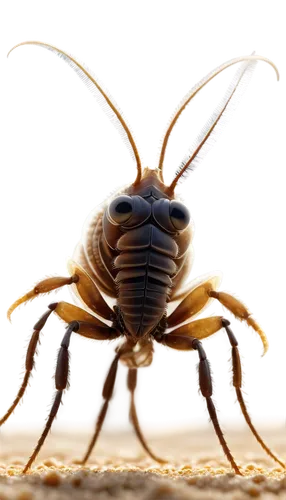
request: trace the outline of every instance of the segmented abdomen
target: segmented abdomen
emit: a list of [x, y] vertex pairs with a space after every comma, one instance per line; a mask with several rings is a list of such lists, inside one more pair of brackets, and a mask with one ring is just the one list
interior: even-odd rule
[[118, 270], [115, 280], [118, 287], [118, 302], [125, 325], [130, 334], [136, 337], [142, 337], [154, 329], [164, 315], [172, 283], [171, 277], [176, 273], [176, 266], [173, 260], [178, 252], [178, 246], [172, 237], [151, 224], [147, 224], [129, 231], [119, 238], [117, 248], [121, 253], [114, 260], [115, 269]]

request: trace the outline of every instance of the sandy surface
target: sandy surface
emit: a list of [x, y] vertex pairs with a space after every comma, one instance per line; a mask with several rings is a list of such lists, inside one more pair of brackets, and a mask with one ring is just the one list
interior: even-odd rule
[[[30, 473], [25, 476], [21, 474], [21, 470], [35, 443], [37, 437], [28, 435], [10, 436], [2, 432], [1, 436], [0, 467], [0, 500], [41, 500], [74, 499], [87, 500], [96, 498], [102, 500], [115, 498], [122, 499], [154, 500], [181, 499], [230, 499], [241, 500], [255, 497], [269, 500], [274, 499], [286, 499], [286, 474], [281, 467], [266, 456], [249, 432], [228, 432], [227, 438], [231, 449], [245, 477], [235, 476], [223, 455], [213, 432], [209, 430], [187, 431], [177, 435], [157, 437], [150, 440], [153, 449], [161, 456], [168, 459], [168, 463], [162, 466], [147, 458], [132, 434], [110, 435], [102, 435], [87, 467], [82, 467], [78, 464], [90, 437], [82, 434], [64, 435], [50, 434], [44, 448]], [[266, 431], [262, 433], [264, 438], [285, 462], [286, 460], [286, 434], [281, 428], [281, 432]]]

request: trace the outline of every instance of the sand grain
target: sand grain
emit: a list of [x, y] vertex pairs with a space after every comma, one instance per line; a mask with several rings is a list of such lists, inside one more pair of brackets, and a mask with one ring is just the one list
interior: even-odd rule
[[[247, 432], [228, 432], [228, 441], [244, 476], [240, 477], [233, 473], [221, 451], [215, 437], [209, 430], [183, 433], [151, 440], [153, 449], [168, 459], [168, 463], [161, 466], [145, 456], [133, 436], [129, 434], [102, 436], [88, 466], [82, 467], [79, 463], [89, 437], [85, 435], [67, 436], [51, 434], [32, 470], [25, 477], [21, 472], [35, 442], [35, 436], [13, 436], [3, 435], [0, 456], [0, 500], [56, 500], [60, 499], [89, 500], [95, 498], [101, 500], [120, 499], [157, 500], [194, 499], [203, 500], [214, 499], [239, 500], [257, 498], [268, 500], [277, 499], [286, 499], [286, 475], [284, 470], [264, 454], [255, 441]], [[282, 432], [263, 432], [268, 442], [282, 458], [286, 461], [286, 443]]]

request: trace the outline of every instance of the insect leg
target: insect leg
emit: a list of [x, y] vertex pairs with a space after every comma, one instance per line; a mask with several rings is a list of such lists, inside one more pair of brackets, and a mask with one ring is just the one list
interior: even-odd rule
[[185, 292], [183, 291], [174, 299], [177, 300], [182, 299], [178, 306], [174, 310], [171, 314], [167, 317], [168, 327], [173, 327], [178, 325], [202, 311], [209, 303], [212, 299], [209, 293], [216, 288], [220, 282], [220, 278], [217, 276], [209, 276], [209, 278], [202, 281], [202, 277], [197, 285], [193, 285], [190, 283], [190, 289], [187, 288]]
[[198, 351], [200, 361], [199, 362], [199, 379], [200, 389], [203, 395], [206, 399], [208, 411], [213, 424], [214, 428], [224, 452], [236, 473], [242, 475], [230, 451], [226, 442], [219, 424], [217, 416], [215, 407], [211, 397], [212, 395], [212, 382], [211, 377], [210, 366], [208, 361], [204, 350], [202, 345], [200, 341], [196, 339], [193, 343], [193, 347]]
[[[67, 322], [69, 322], [78, 318], [79, 329], [78, 329], [77, 333], [85, 337], [99, 340], [103, 340], [107, 339], [111, 340], [121, 335], [116, 329], [108, 326], [92, 315], [76, 306], [64, 302], [60, 302], [55, 309], [55, 313], [62, 319]], [[83, 464], [88, 460], [102, 427], [107, 411], [110, 399], [111, 399], [115, 382], [118, 363], [121, 354], [116, 354], [116, 355], [114, 360], [107, 375], [102, 394], [105, 401], [102, 407], [97, 420], [95, 432], [82, 462]]]
[[78, 280], [71, 286], [75, 292], [88, 308], [105, 319], [113, 321], [115, 315], [113, 311], [106, 302], [98, 288], [92, 279], [86, 271], [80, 265], [73, 261], [69, 261], [68, 266], [69, 271], [72, 276], [78, 276]]
[[56, 392], [54, 400], [43, 432], [32, 454], [24, 468], [22, 473], [26, 473], [29, 469], [37, 456], [44, 442], [56, 416], [62, 399], [63, 392], [68, 386], [69, 364], [69, 354], [68, 349], [72, 332], [78, 330], [79, 324], [74, 321], [68, 325], [66, 332], [63, 338], [57, 359], [55, 378]]
[[118, 333], [115, 328], [111, 328], [97, 318], [86, 311], [76, 306], [62, 301], [57, 303], [50, 304], [47, 312], [43, 314], [34, 327], [34, 330], [27, 349], [25, 365], [25, 374], [20, 388], [12, 404], [4, 415], [0, 420], [0, 426], [3, 425], [13, 412], [22, 398], [28, 385], [31, 374], [35, 364], [34, 360], [39, 340], [40, 334], [48, 319], [52, 312], [54, 312], [67, 323], [77, 320], [79, 321], [79, 334], [85, 337], [98, 340], [112, 339], [118, 337]]
[[278, 463], [284, 468], [286, 467], [284, 463], [278, 459], [275, 455], [264, 442], [254, 427], [248, 412], [242, 393], [241, 389], [242, 385], [242, 375], [241, 362], [238, 347], [238, 343], [230, 327], [230, 323], [227, 319], [222, 319], [223, 326], [227, 334], [230, 343], [232, 347], [232, 359], [233, 379], [232, 383], [236, 391], [237, 397], [239, 403], [244, 417], [250, 429], [257, 440], [261, 446], [269, 456]]
[[264, 355], [268, 349], [268, 342], [267, 338], [265, 334], [259, 325], [254, 319], [249, 311], [243, 303], [236, 298], [231, 295], [224, 292], [219, 292], [213, 290], [209, 291], [209, 296], [216, 299], [234, 315], [238, 320], [244, 321], [258, 333], [260, 337], [263, 344], [264, 350]]
[[47, 293], [60, 288], [66, 285], [70, 285], [78, 281], [78, 275], [74, 275], [70, 277], [53, 277], [43, 280], [37, 284], [33, 289], [23, 296], [14, 302], [9, 308], [7, 314], [8, 319], [11, 320], [11, 315], [16, 308], [20, 305], [26, 302], [35, 298], [39, 295]]
[[104, 401], [96, 422], [95, 432], [91, 440], [87, 450], [81, 463], [84, 465], [88, 459], [93, 449], [101, 430], [104, 420], [106, 416], [110, 400], [112, 396], [116, 378], [118, 363], [120, 357], [120, 353], [117, 353], [111, 365], [106, 378], [103, 389], [102, 394]]
[[57, 315], [61, 319], [68, 324], [74, 321], [78, 321], [79, 327], [77, 333], [82, 336], [88, 338], [95, 340], [111, 340], [120, 336], [121, 334], [115, 327], [111, 327], [107, 325], [96, 317], [92, 315], [88, 312], [72, 304], [62, 301], [55, 304], [51, 304], [50, 307], [55, 306], [54, 311]]
[[56, 304], [52, 304], [46, 313], [45, 312], [36, 324], [35, 324], [33, 333], [29, 343], [26, 355], [25, 366], [25, 374], [20, 388], [15, 399], [10, 407], [0, 421], [0, 426], [7, 420], [15, 409], [18, 404], [23, 396], [28, 385], [29, 380], [33, 369], [35, 364], [34, 359], [36, 353], [36, 349], [38, 344], [41, 331], [45, 324], [47, 320], [56, 307]]
[[191, 337], [185, 337], [177, 335], [167, 334], [162, 334], [154, 339], [172, 348], [180, 350], [197, 350], [199, 357], [199, 382], [201, 393], [205, 397], [209, 414], [216, 433], [225, 454], [236, 474], [242, 475], [229, 449], [219, 424], [215, 407], [212, 398], [212, 382], [209, 362], [208, 361], [205, 352], [201, 343], [197, 338]]
[[[81, 463], [83, 465], [85, 464], [92, 451], [102, 426], [103, 422], [113, 390], [116, 375], [119, 361], [124, 358], [124, 366], [127, 367], [129, 362], [135, 362], [134, 355], [139, 357], [143, 355], [145, 363], [149, 364], [151, 360], [153, 361], [152, 353], [154, 353], [154, 346], [153, 342], [147, 345], [146, 349], [137, 353], [133, 353], [132, 350], [134, 346], [127, 338], [121, 345], [117, 345], [114, 350], [113, 356], [109, 365], [104, 373], [103, 379], [101, 383], [100, 400], [100, 404], [95, 419], [95, 430], [87, 451]], [[136, 398], [133, 394], [133, 385], [131, 388], [132, 393], [131, 404], [133, 404], [132, 396]], [[158, 459], [153, 456], [155, 460], [163, 462], [162, 459]], [[137, 429], [139, 427], [137, 421]], [[138, 385], [136, 389], [138, 392]], [[142, 356], [141, 358], [141, 364], [142, 362]], [[150, 454], [153, 453], [149, 451]], [[143, 445], [142, 439], [141, 441]]]
[[[55, 418], [57, 414], [62, 398], [63, 391], [69, 387], [68, 376], [69, 378], [69, 351], [68, 351], [71, 335], [73, 332], [85, 337], [97, 340], [109, 340], [118, 336], [118, 334], [114, 328], [110, 328], [107, 326], [103, 327], [90, 323], [83, 323], [79, 321], [73, 320], [68, 325], [64, 336], [61, 345], [58, 355], [57, 360], [55, 377], [56, 393], [49, 416], [42, 434], [32, 455], [24, 468], [23, 473], [26, 473], [37, 456], [45, 440]], [[53, 304], [55, 311], [59, 304]]]
[[135, 391], [137, 383], [137, 369], [129, 369], [128, 372], [127, 385], [131, 395], [130, 412], [130, 420], [134, 428], [136, 435], [144, 449], [151, 458], [156, 461], [160, 463], [166, 463], [166, 461], [156, 456], [150, 449], [142, 433], [138, 419], [135, 405], [134, 396]]

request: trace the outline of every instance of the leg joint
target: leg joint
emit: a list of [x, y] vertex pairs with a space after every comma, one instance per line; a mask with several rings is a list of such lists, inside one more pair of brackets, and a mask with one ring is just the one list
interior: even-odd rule
[[206, 354], [203, 347], [201, 342], [197, 339], [194, 339], [192, 343], [193, 348], [198, 351], [198, 353], [201, 361], [206, 359]]
[[55, 303], [51, 303], [48, 307], [51, 311], [54, 311], [56, 308], [58, 304], [56, 301]]
[[77, 332], [79, 330], [80, 326], [79, 322], [75, 320], [75, 321], [70, 322], [67, 327], [67, 330], [74, 331], [72, 332]]
[[222, 324], [228, 336], [231, 346], [234, 347], [238, 346], [238, 342], [231, 328], [229, 327], [230, 323], [228, 320], [223, 318], [222, 320]]

